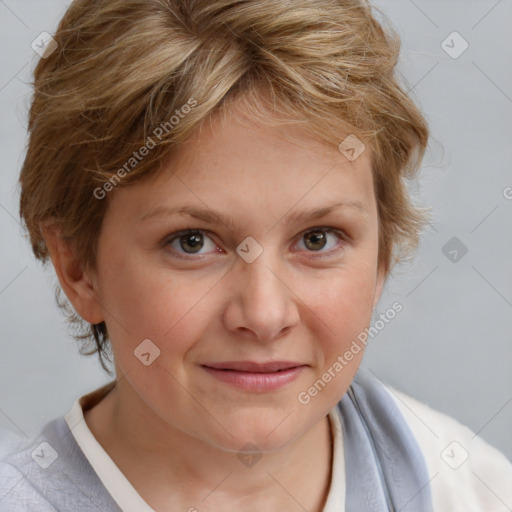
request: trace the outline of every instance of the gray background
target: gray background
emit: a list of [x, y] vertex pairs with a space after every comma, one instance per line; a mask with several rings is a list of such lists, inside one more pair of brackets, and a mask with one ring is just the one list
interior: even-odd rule
[[[512, 201], [505, 196], [512, 197], [512, 150], [512, 30], [512, 1], [473, 1], [379, 0], [379, 5], [403, 37], [401, 66], [412, 93], [430, 122], [433, 137], [418, 186], [411, 189], [424, 204], [433, 205], [434, 222], [424, 234], [415, 263], [398, 271], [388, 283], [376, 313], [386, 311], [394, 301], [402, 302], [403, 310], [370, 343], [363, 366], [388, 383], [464, 423], [512, 459], [512, 263]], [[0, 274], [0, 425], [9, 435], [32, 436], [46, 422], [65, 413], [76, 398], [108, 381], [96, 358], [80, 356], [53, 297], [54, 269], [44, 270], [31, 254], [19, 224], [17, 178], [26, 141], [26, 123], [30, 92], [31, 72], [38, 58], [29, 45], [43, 30], [52, 33], [69, 2], [62, 0], [0, 0], [0, 149], [1, 153], [0, 194], [1, 263]], [[450, 57], [441, 46], [443, 40], [455, 30], [469, 43], [469, 48], [457, 58]], [[456, 247], [458, 261], [451, 261], [443, 252], [444, 245], [454, 236], [469, 250], [464, 256]], [[448, 40], [455, 52], [460, 42]]]

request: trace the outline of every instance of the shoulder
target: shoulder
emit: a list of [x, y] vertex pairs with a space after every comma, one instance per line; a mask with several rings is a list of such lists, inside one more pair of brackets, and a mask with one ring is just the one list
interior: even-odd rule
[[33, 440], [25, 440], [14, 436], [5, 431], [0, 431], [0, 512], [27, 512], [35, 510], [42, 512], [57, 512], [41, 492], [41, 488], [33, 483], [33, 472], [27, 462], [36, 447]]
[[46, 424], [35, 437], [5, 444], [1, 440], [0, 455], [0, 512], [55, 512], [62, 509], [68, 512], [87, 510], [93, 508], [104, 512], [119, 511], [119, 509], [95, 472], [76, 441], [64, 417], [60, 417]]
[[470, 429], [449, 416], [438, 411], [400, 391], [389, 386], [385, 386], [409, 425], [424, 455], [429, 474], [434, 508], [436, 512], [481, 511], [493, 512], [510, 511], [512, 507], [512, 464], [502, 453], [478, 436]]

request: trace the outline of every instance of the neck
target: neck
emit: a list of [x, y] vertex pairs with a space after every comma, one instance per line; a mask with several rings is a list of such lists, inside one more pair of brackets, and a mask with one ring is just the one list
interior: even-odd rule
[[95, 437], [140, 495], [151, 507], [159, 512], [170, 510], [220, 510], [288, 510], [300, 507], [308, 511], [322, 512], [330, 486], [333, 443], [330, 422], [327, 416], [311, 428], [279, 450], [244, 457], [181, 431], [162, 421], [154, 411], [141, 401], [137, 394], [126, 387], [116, 386], [102, 401], [84, 413], [85, 420]]

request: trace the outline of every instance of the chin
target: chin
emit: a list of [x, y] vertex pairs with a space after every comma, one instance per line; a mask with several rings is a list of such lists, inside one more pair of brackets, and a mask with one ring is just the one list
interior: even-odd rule
[[259, 422], [250, 423], [243, 425], [239, 423], [235, 426], [223, 424], [228, 432], [219, 442], [223, 449], [239, 454], [240, 451], [251, 450], [251, 446], [257, 447], [253, 450], [264, 453], [268, 453], [278, 451], [290, 444], [301, 432], [296, 430], [297, 426], [296, 422], [290, 423], [282, 420], [286, 415], [282, 415], [277, 419], [270, 419], [261, 423], [261, 417]]

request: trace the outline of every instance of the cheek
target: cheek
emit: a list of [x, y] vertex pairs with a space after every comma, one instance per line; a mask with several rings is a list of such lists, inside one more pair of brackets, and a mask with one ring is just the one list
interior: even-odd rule
[[101, 300], [108, 318], [110, 316], [110, 322], [114, 328], [122, 328], [131, 336], [143, 336], [148, 337], [155, 332], [153, 328], [156, 319], [164, 314], [163, 295], [168, 287], [168, 283], [162, 286], [156, 286], [153, 274], [147, 271], [142, 264], [132, 258], [113, 258], [112, 262], [104, 272], [101, 281]]
[[301, 388], [297, 398], [299, 404], [326, 412], [337, 403], [348, 389], [360, 365], [366, 346], [358, 337], [365, 331], [371, 319], [375, 281], [373, 273], [369, 270], [364, 272], [362, 266], [357, 273], [354, 268], [345, 270], [325, 281], [316, 294], [310, 296], [306, 303], [311, 312], [310, 325], [315, 326], [313, 334], [316, 346], [316, 367], [309, 383]]
[[[360, 341], [371, 320], [373, 308], [373, 301], [375, 290], [376, 269], [370, 257], [366, 262], [360, 259], [357, 265], [348, 265], [322, 282], [315, 293], [310, 295], [306, 303], [313, 313], [311, 322], [316, 325], [315, 334], [320, 352], [319, 369], [321, 373], [329, 370], [336, 375], [324, 398], [341, 396], [348, 386], [356, 372], [363, 356], [366, 345]], [[337, 368], [333, 367], [337, 360]]]
[[[175, 272], [171, 274], [163, 265], [150, 265], [140, 257], [117, 255], [111, 251], [110, 263], [101, 276], [100, 298], [113, 345], [123, 343], [123, 352], [130, 352], [145, 339], [150, 339], [160, 348], [172, 346], [174, 352], [187, 349], [188, 340], [193, 339], [201, 325], [200, 318], [206, 318], [204, 310], [198, 318], [198, 314], [204, 306], [203, 300], [215, 283], [213, 276], [199, 276], [194, 279], [189, 275]], [[127, 345], [131, 347], [131, 351], [126, 350]]]
[[327, 333], [334, 339], [345, 340], [348, 335], [353, 335], [366, 328], [371, 319], [375, 286], [376, 272], [372, 266], [359, 265], [358, 267], [348, 267], [337, 273], [333, 273], [318, 286], [315, 293], [309, 292], [307, 303], [325, 325]]

